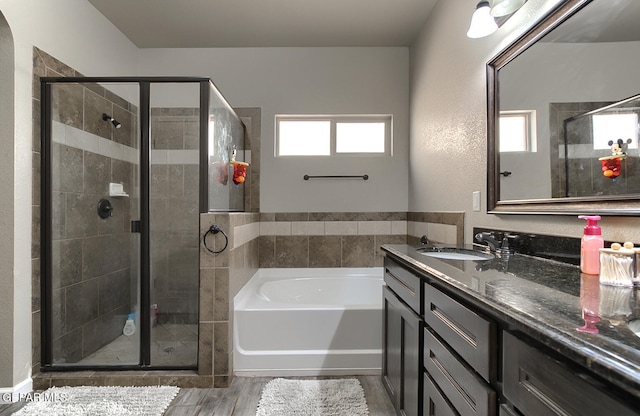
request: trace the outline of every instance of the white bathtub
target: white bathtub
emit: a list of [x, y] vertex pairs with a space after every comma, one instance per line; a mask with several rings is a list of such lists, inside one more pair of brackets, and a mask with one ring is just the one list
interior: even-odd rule
[[382, 329], [382, 302], [383, 268], [260, 269], [234, 299], [234, 374], [247, 376], [344, 375], [376, 375], [381, 373]]

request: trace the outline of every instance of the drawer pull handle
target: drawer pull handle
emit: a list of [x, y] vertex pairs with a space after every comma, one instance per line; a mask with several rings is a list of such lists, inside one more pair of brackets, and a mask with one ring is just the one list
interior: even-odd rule
[[529, 375], [526, 371], [521, 368], [520, 371], [520, 383], [524, 389], [528, 390], [527, 391], [541, 402], [555, 414], [559, 416], [572, 416], [563, 410], [557, 403], [534, 384], [535, 378]]
[[411, 296], [416, 296], [416, 293], [414, 289], [409, 286], [403, 281], [401, 280], [388, 270], [387, 269], [387, 274], [400, 284]]
[[477, 348], [477, 343], [474, 336], [465, 331], [451, 319], [445, 314], [438, 309], [436, 305], [431, 304], [431, 309], [433, 314], [439, 319], [448, 327], [469, 344], [475, 349]]
[[472, 409], [475, 414], [476, 412], [476, 404], [472, 397], [465, 391], [463, 387], [459, 385], [452, 375], [451, 375], [437, 358], [433, 352], [434, 351], [430, 351], [430, 358], [433, 363], [449, 382], [460, 394], [467, 403]]

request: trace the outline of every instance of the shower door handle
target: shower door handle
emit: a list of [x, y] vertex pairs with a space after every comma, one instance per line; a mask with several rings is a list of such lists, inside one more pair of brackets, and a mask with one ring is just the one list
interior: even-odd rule
[[131, 221], [131, 233], [140, 233], [140, 221], [138, 220], [134, 221]]

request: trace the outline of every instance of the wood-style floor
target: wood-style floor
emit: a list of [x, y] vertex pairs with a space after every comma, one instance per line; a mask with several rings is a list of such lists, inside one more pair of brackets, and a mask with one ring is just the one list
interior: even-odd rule
[[[164, 415], [169, 416], [255, 416], [262, 389], [274, 377], [235, 377], [229, 388], [194, 389], [193, 388], [181, 389], [178, 395], [172, 402]], [[371, 416], [396, 416], [383, 384], [380, 376], [357, 376], [363, 388], [369, 411]], [[25, 403], [17, 403], [10, 405], [0, 405], [0, 416], [8, 416], [19, 410]]]

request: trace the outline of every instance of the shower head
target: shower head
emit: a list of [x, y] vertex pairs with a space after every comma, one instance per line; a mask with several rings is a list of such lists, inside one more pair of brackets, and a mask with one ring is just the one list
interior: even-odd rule
[[110, 121], [116, 129], [117, 129], [121, 128], [122, 124], [110, 116], [103, 112], [102, 119], [106, 121]]

